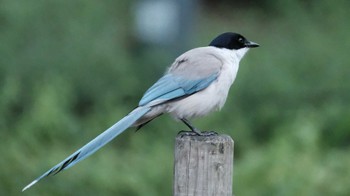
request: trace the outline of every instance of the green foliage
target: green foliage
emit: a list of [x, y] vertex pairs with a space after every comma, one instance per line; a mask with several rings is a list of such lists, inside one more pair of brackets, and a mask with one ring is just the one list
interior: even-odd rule
[[[264, 6], [253, 6], [235, 7], [231, 3], [208, 8], [202, 6], [196, 21], [196, 31], [193, 47], [205, 45], [217, 34], [226, 31], [236, 31], [259, 43], [261, 47], [250, 51], [241, 63], [241, 67], [230, 96], [223, 110], [204, 119], [195, 121], [198, 127], [217, 130], [231, 135], [235, 141], [234, 191], [236, 195], [348, 195], [350, 191], [348, 184], [350, 176], [350, 103], [350, 60], [348, 56], [350, 37], [348, 29], [349, 3], [345, 1], [332, 2], [324, 0], [303, 2], [289, 0], [285, 1], [265, 1]], [[132, 34], [133, 1], [75, 1], [3, 0], [0, 4], [0, 167], [0, 195], [19, 195], [23, 186], [107, 128], [134, 108], [142, 94], [162, 73], [166, 66], [171, 63], [173, 54], [164, 54], [164, 51], [146, 52], [135, 51], [136, 44]], [[57, 176], [46, 179], [24, 193], [30, 195], [114, 195], [137, 196], [171, 195], [174, 137], [184, 126], [171, 120], [167, 115], [149, 124], [136, 134], [130, 129], [93, 156], [69, 170]]]

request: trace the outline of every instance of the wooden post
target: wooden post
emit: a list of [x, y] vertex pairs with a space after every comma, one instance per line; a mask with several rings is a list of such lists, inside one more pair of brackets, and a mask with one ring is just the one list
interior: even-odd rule
[[232, 196], [233, 160], [233, 146], [234, 142], [230, 136], [226, 135], [208, 136], [189, 136], [180, 134], [176, 137], [175, 148], [174, 181], [173, 188], [173, 196]]

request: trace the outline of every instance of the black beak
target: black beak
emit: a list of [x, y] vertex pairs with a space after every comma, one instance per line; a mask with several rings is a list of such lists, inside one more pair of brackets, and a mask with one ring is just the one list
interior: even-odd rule
[[248, 41], [246, 42], [245, 43], [245, 47], [250, 48], [260, 47], [258, 46], [260, 45], [254, 42]]

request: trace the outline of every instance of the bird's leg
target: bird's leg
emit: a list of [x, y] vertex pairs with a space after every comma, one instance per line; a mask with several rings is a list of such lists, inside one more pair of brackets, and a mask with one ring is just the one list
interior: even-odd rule
[[190, 132], [186, 131], [181, 131], [180, 134], [190, 135], [192, 136], [196, 135], [201, 136], [208, 136], [217, 135], [217, 133], [212, 131], [208, 132], [202, 132], [198, 129], [193, 126], [190, 122], [190, 121], [185, 118], [182, 118], [181, 121], [188, 126], [191, 130]]
[[187, 119], [183, 118], [182, 117], [181, 121], [188, 126], [191, 130], [191, 131], [197, 135], [201, 135], [201, 131], [194, 127]]

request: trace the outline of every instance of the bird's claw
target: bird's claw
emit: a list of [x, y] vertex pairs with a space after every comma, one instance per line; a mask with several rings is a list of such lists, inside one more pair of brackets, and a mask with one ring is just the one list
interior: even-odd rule
[[201, 136], [216, 136], [219, 134], [217, 132], [213, 131], [203, 131], [202, 133], [201, 131]]
[[183, 130], [181, 131], [177, 134], [183, 136], [181, 137], [186, 136], [206, 136], [204, 137], [214, 136], [218, 135], [218, 133], [214, 131], [205, 131], [201, 132], [197, 131], [198, 132], [191, 131], [187, 131]]

